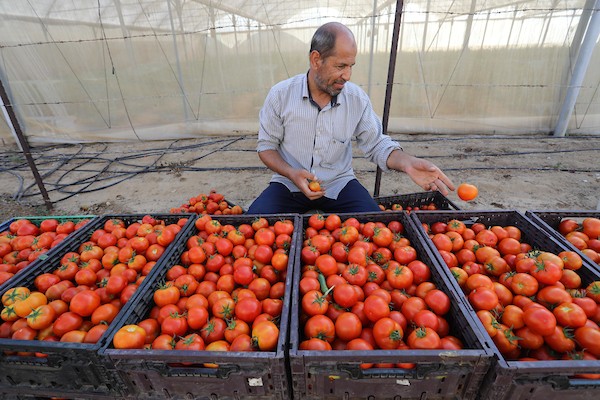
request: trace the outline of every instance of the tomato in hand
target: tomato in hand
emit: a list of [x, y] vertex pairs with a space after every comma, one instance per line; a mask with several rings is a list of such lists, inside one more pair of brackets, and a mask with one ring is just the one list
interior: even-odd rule
[[308, 186], [310, 190], [314, 192], [318, 192], [321, 191], [321, 186], [319, 181], [315, 180], [309, 180], [309, 182]]

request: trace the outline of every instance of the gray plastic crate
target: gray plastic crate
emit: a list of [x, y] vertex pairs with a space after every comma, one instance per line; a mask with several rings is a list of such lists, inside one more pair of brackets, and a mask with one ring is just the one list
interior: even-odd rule
[[[300, 267], [294, 270], [294, 291], [292, 305], [292, 317], [290, 325], [290, 365], [295, 399], [332, 399], [336, 398], [353, 399], [367, 398], [388, 399], [420, 399], [424, 398], [447, 399], [474, 399], [490, 364], [492, 353], [485, 348], [483, 336], [459, 299], [457, 286], [432, 261], [433, 256], [405, 212], [381, 213], [339, 214], [343, 221], [350, 217], [356, 217], [360, 222], [375, 221], [389, 222], [396, 219], [404, 225], [405, 235], [417, 251], [419, 259], [430, 267], [433, 282], [451, 298], [451, 309], [447, 316], [452, 335], [459, 337], [465, 345], [465, 349], [453, 351], [441, 350], [383, 350], [361, 351], [336, 350], [330, 351], [308, 351], [299, 349], [303, 328], [300, 321], [301, 303], [299, 287], [301, 263], [298, 250], [296, 262]], [[364, 370], [359, 366], [363, 363], [416, 363], [416, 369], [402, 369], [398, 368], [384, 369], [375, 368]], [[307, 227], [309, 214], [303, 217], [303, 228]]]
[[[506, 360], [489, 336], [485, 333], [487, 345], [495, 354], [495, 359], [480, 388], [479, 399], [483, 400], [494, 399], [510, 400], [551, 399], [588, 399], [597, 398], [600, 394], [600, 381], [574, 378], [576, 374], [595, 373], [600, 372], [600, 361], [570, 361], [562, 360], [527, 362]], [[455, 218], [470, 226], [476, 222], [482, 223], [488, 227], [495, 225], [505, 226], [514, 225], [522, 231], [522, 241], [528, 243], [536, 249], [557, 253], [569, 249], [554, 237], [540, 228], [522, 213], [517, 211], [447, 211], [445, 212], [419, 212], [411, 213], [411, 218], [419, 227], [422, 223], [431, 224], [438, 221], [447, 222]], [[585, 261], [583, 267], [576, 272], [582, 277], [582, 286], [596, 280], [600, 280], [600, 273]], [[421, 234], [434, 254], [438, 264], [443, 266], [449, 277], [450, 273], [439, 253], [423, 229], [419, 229]], [[476, 315], [467, 298], [463, 294], [462, 299], [469, 314]], [[481, 330], [485, 331], [479, 319], [475, 316], [475, 321]]]

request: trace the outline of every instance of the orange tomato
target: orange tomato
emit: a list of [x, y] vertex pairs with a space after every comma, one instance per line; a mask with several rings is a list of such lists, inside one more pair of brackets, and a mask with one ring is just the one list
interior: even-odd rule
[[464, 201], [469, 201], [473, 200], [477, 197], [478, 193], [478, 188], [475, 186], [471, 184], [465, 183], [463, 183], [458, 186], [457, 190], [457, 194], [460, 199]]

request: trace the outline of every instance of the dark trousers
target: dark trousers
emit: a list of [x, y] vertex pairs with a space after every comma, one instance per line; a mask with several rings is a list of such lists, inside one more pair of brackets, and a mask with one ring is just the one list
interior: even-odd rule
[[278, 183], [270, 183], [268, 187], [255, 199], [248, 209], [247, 214], [264, 214], [297, 213], [303, 214], [311, 210], [319, 210], [325, 213], [371, 212], [381, 211], [378, 205], [371, 196], [365, 187], [363, 187], [356, 179], [352, 179], [340, 193], [337, 200], [332, 199], [325, 197], [315, 200], [309, 200], [302, 192], [291, 192], [285, 185]]

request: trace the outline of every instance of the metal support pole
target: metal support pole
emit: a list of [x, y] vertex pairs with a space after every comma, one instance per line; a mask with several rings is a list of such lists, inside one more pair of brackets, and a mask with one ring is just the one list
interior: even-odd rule
[[24, 135], [8, 95], [3, 84], [2, 79], [0, 79], [0, 97], [2, 101], [5, 114], [9, 116], [7, 122], [11, 126], [17, 136], [18, 142], [32, 172], [37, 185], [43, 197], [47, 210], [50, 211], [53, 209], [52, 203], [46, 190], [42, 179], [34, 162], [28, 142]]
[[[382, 122], [383, 129], [383, 133], [387, 134], [388, 125], [391, 100], [393, 85], [396, 62], [396, 58], [398, 49], [399, 36], [403, 4], [403, 0], [397, 0], [396, 3], [395, 17], [392, 40], [392, 44], [389, 61], [387, 81]], [[379, 192], [381, 181], [382, 170], [377, 166], [374, 193], [374, 197], [379, 196]]]
[[584, 35], [590, 20], [594, 6], [595, 0], [587, 0], [581, 13], [580, 19], [575, 33], [573, 37], [573, 41], [570, 47], [569, 56], [570, 54], [571, 61], [574, 61], [578, 53], [582, 43]]
[[573, 75], [569, 83], [567, 91], [554, 132], [554, 137], [562, 137], [566, 136], [566, 131], [584, 78], [589, 65], [594, 48], [600, 34], [600, 0], [596, 0], [594, 6], [587, 30], [585, 32], [582, 43], [577, 55], [573, 71]]

